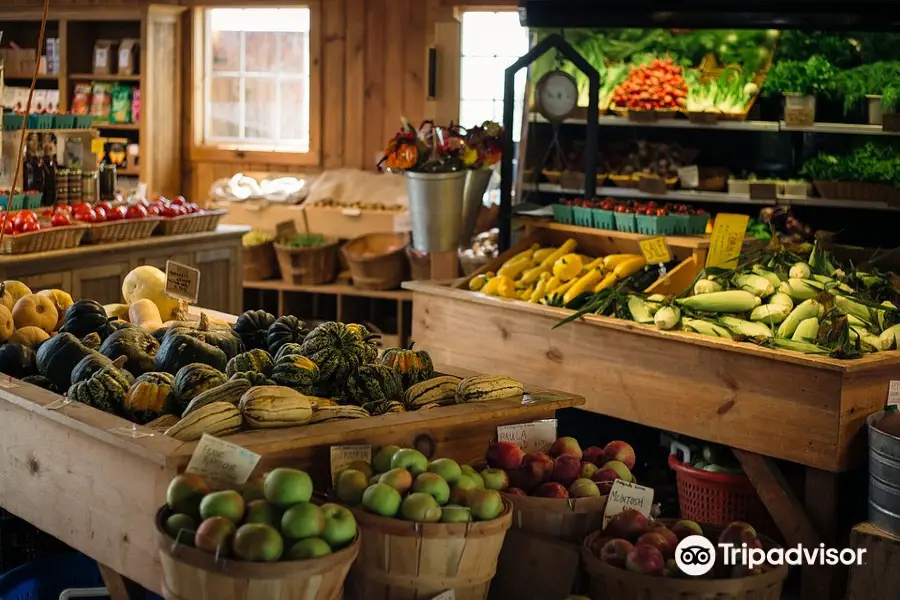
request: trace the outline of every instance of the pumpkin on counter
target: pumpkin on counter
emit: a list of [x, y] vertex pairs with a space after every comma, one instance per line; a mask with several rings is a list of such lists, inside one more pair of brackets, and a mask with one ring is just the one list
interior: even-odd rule
[[264, 349], [268, 348], [266, 340], [267, 330], [276, 320], [275, 316], [263, 310], [249, 310], [240, 315], [232, 327], [234, 331], [241, 339], [244, 345], [247, 350], [256, 349]]
[[292, 315], [287, 315], [278, 318], [268, 329], [266, 336], [266, 341], [269, 353], [273, 355], [277, 355], [282, 346], [289, 343], [296, 343], [301, 344], [304, 340], [309, 331], [304, 328], [304, 322]]
[[6, 343], [13, 344], [22, 344], [36, 350], [40, 344], [50, 339], [50, 335], [45, 331], [37, 327], [30, 326], [19, 329], [16, 329], [8, 339]]
[[155, 370], [155, 358], [160, 346], [159, 342], [149, 333], [139, 327], [124, 327], [110, 334], [103, 342], [98, 351], [111, 360], [123, 355], [127, 359], [124, 368], [134, 376], [138, 376]]
[[58, 331], [63, 332], [68, 332], [79, 338], [83, 337], [91, 333], [96, 333], [104, 340], [112, 331], [108, 317], [102, 305], [95, 301], [82, 299], [75, 302], [67, 309], [63, 325]]
[[168, 373], [160, 372], [147, 372], [136, 378], [133, 385], [129, 388], [123, 403], [123, 411], [128, 418], [139, 424], [146, 424], [166, 414], [174, 413], [176, 406], [174, 387], [174, 376]]
[[124, 416], [123, 406], [127, 393], [134, 381], [133, 377], [121, 368], [125, 361], [125, 357], [120, 357], [109, 366], [105, 367], [94, 373], [86, 380], [75, 383], [69, 387], [67, 395], [68, 399], [88, 405], [108, 413]]
[[8, 376], [20, 379], [26, 376], [37, 374], [37, 369], [35, 363], [35, 354], [33, 349], [23, 344], [15, 343], [7, 343], [0, 346], [0, 373], [4, 374]]
[[384, 351], [379, 362], [383, 365], [390, 367], [400, 375], [403, 383], [403, 388], [406, 389], [417, 383], [434, 377], [434, 367], [430, 355], [425, 351], [413, 351], [414, 342], [410, 341], [409, 345], [405, 348], [390, 348]]
[[53, 302], [48, 296], [37, 294], [29, 294], [19, 299], [13, 308], [12, 315], [16, 328], [22, 328], [32, 326], [37, 327], [49, 333], [56, 331], [58, 319], [58, 313]]
[[271, 375], [274, 364], [272, 357], [269, 353], [261, 349], [256, 348], [240, 354], [229, 360], [226, 369], [226, 373], [230, 378], [235, 372], [254, 371], [266, 375]]
[[69, 389], [71, 373], [79, 362], [94, 351], [83, 344], [80, 340], [70, 333], [64, 332], [56, 335], [41, 344], [36, 353], [36, 362], [39, 372], [52, 381], [59, 390]]
[[14, 332], [15, 327], [11, 311], [0, 303], [0, 343], [6, 342]]
[[58, 314], [58, 320], [54, 331], [59, 329], [63, 325], [66, 311], [74, 303], [72, 297], [68, 293], [63, 290], [57, 289], [46, 289], [38, 292], [39, 295], [47, 296], [53, 302]]
[[31, 289], [22, 282], [14, 280], [7, 280], [0, 283], [0, 303], [11, 311], [19, 299], [32, 293]]
[[192, 363], [183, 367], [176, 373], [173, 383], [173, 389], [176, 405], [176, 412], [182, 413], [193, 398], [205, 391], [221, 385], [227, 381], [226, 376], [220, 371], [206, 364], [198, 363]]

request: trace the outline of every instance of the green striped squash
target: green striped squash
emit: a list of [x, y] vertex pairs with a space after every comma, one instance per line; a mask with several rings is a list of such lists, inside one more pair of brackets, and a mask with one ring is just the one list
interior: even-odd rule
[[260, 349], [253, 349], [239, 354], [228, 361], [226, 368], [226, 375], [230, 377], [238, 372], [254, 371], [266, 375], [270, 375], [274, 365], [272, 357], [267, 351]]
[[310, 359], [301, 355], [286, 355], [277, 361], [273, 370], [272, 378], [277, 384], [297, 390], [307, 394], [310, 393], [319, 376], [319, 367]]
[[205, 391], [225, 383], [226, 379], [225, 374], [210, 366], [202, 363], [191, 363], [179, 369], [174, 378], [173, 387], [177, 408], [176, 412], [183, 412], [193, 398]]
[[397, 399], [402, 392], [402, 383], [399, 375], [390, 367], [374, 364], [360, 367], [348, 377], [343, 389], [343, 398], [345, 402], [362, 406], [374, 403], [379, 404]]

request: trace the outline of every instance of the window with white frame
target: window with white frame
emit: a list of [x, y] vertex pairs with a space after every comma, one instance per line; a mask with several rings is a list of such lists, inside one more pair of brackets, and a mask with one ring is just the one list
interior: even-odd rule
[[310, 146], [310, 60], [310, 8], [296, 8], [212, 8], [205, 11], [205, 32], [204, 107], [203, 145], [225, 148], [306, 153]]
[[[461, 52], [460, 125], [472, 126], [490, 119], [502, 124], [503, 109], [505, 69], [529, 50], [529, 30], [520, 25], [518, 13], [514, 10], [492, 12], [484, 11], [463, 11], [461, 17]], [[521, 119], [524, 108], [524, 88], [528, 71], [522, 69], [516, 75], [513, 139], [519, 141]]]

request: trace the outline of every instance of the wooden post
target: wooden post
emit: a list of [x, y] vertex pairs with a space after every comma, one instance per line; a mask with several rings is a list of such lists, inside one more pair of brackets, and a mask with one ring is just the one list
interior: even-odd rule
[[895, 568], [900, 564], [900, 538], [877, 529], [871, 523], [865, 522], [855, 526], [851, 532], [849, 548], [865, 550], [863, 557], [864, 565], [850, 567], [846, 600], [864, 600], [895, 597], [900, 586], [900, 569]]

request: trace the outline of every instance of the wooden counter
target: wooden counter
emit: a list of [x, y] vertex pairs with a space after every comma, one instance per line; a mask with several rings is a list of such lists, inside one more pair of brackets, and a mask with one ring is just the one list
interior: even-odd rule
[[231, 313], [242, 313], [242, 265], [241, 236], [250, 229], [242, 226], [220, 225], [216, 231], [174, 236], [153, 236], [144, 240], [99, 244], [86, 244], [72, 249], [20, 255], [0, 255], [0, 280], [17, 279], [36, 289], [58, 288], [66, 290], [75, 298], [91, 298], [103, 304], [121, 302], [123, 280], [130, 270], [140, 265], [150, 264], [164, 270], [167, 259], [199, 268], [201, 272], [199, 305]]
[[[123, 588], [121, 579], [111, 586], [111, 575], [120, 574], [159, 594], [161, 575], [154, 529], [154, 514], [165, 501], [165, 490], [171, 478], [185, 467], [196, 445], [178, 441], [159, 434], [134, 439], [128, 435], [131, 422], [75, 402], [53, 411], [44, 407], [60, 401], [60, 396], [16, 380], [2, 380], [0, 392], [0, 506], [100, 562], [109, 588]], [[315, 479], [316, 489], [325, 490], [329, 483], [329, 447], [342, 444], [395, 444], [418, 448], [430, 456], [447, 456], [466, 463], [482, 456], [498, 425], [553, 417], [556, 409], [580, 405], [584, 398], [528, 386], [532, 401], [526, 404], [520, 398], [491, 401], [354, 420], [345, 420], [287, 429], [241, 433], [225, 438], [263, 455], [255, 473], [259, 474], [277, 465], [307, 469]], [[465, 376], [464, 370], [441, 370]], [[150, 433], [147, 428], [137, 427], [139, 432]], [[121, 593], [112, 600], [129, 597]]]

